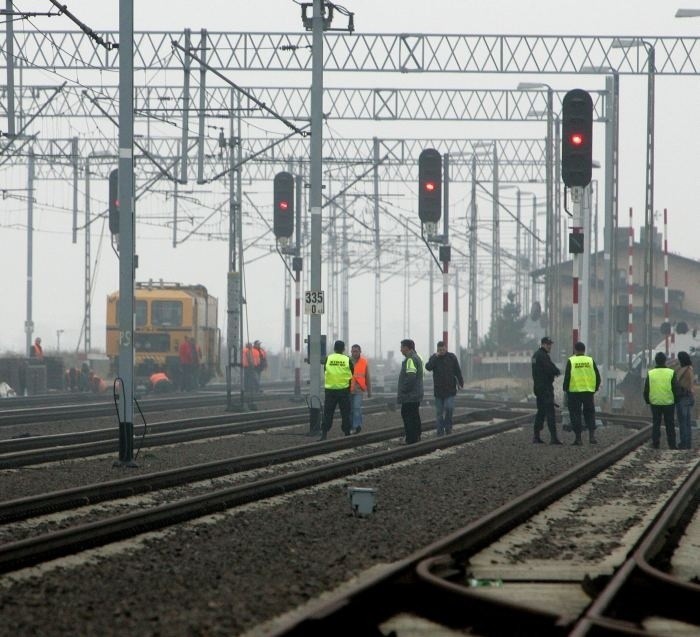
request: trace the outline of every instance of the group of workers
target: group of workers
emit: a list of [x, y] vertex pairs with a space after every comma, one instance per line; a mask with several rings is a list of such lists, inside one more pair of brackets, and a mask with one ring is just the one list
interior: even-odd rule
[[[415, 342], [410, 339], [403, 339], [400, 344], [400, 350], [403, 356], [398, 382], [397, 401], [400, 405], [406, 444], [413, 444], [421, 439], [422, 426], [419, 408], [424, 395], [423, 388], [424, 368], [433, 372], [437, 436], [451, 433], [455, 397], [458, 385], [463, 388], [464, 382], [457, 357], [448, 351], [444, 342], [438, 342], [436, 351], [425, 365], [415, 349]], [[358, 344], [352, 345], [350, 357], [345, 354], [345, 343], [338, 339], [334, 345], [334, 351], [325, 361], [324, 368], [325, 402], [320, 440], [326, 440], [331, 428], [336, 407], [341, 411], [341, 430], [346, 436], [363, 431], [362, 400], [365, 395], [371, 398], [371, 381], [368, 363]]]
[[[677, 357], [677, 368], [667, 367], [667, 355], [659, 351], [655, 356], [655, 368], [649, 370], [644, 384], [643, 395], [645, 402], [650, 405], [652, 420], [651, 447], [659, 450], [661, 435], [661, 421], [665, 426], [668, 449], [690, 449], [692, 445], [691, 435], [692, 409], [694, 405], [694, 374], [691, 360], [688, 352], [680, 351]], [[573, 445], [582, 445], [583, 424], [588, 431], [589, 444], [597, 444], [596, 433], [594, 396], [601, 384], [601, 376], [593, 358], [586, 354], [585, 344], [579, 341], [574, 346], [574, 352], [567, 362], [563, 384], [574, 437]], [[550, 436], [550, 444], [557, 445], [563, 444], [557, 435], [555, 417], [554, 378], [560, 375], [560, 369], [551, 361], [550, 354], [553, 341], [547, 335], [541, 339], [540, 347], [532, 356], [532, 372], [537, 408], [534, 424], [533, 443], [542, 444], [541, 434], [546, 420]], [[674, 415], [678, 416], [680, 442], [676, 443]]]

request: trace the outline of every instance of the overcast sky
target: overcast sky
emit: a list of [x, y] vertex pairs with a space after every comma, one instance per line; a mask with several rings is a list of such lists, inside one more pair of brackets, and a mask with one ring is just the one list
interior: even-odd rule
[[[520, 0], [461, 0], [428, 2], [413, 0], [343, 0], [342, 5], [355, 13], [355, 32], [417, 33], [693, 36], [700, 33], [700, 19], [674, 19], [676, 8], [700, 8], [699, 0], [590, 0], [585, 3], [562, 0], [524, 2]], [[33, 315], [36, 333], [53, 349], [60, 329], [62, 347], [75, 350], [83, 318], [83, 235], [72, 245], [68, 209], [72, 204], [71, 183], [38, 183], [37, 204], [35, 211]], [[700, 102], [700, 77], [658, 77], [656, 84], [656, 210], [669, 209], [669, 249], [688, 257], [697, 258], [697, 161], [700, 136], [696, 119]], [[241, 0], [199, 1], [170, 0], [166, 2], [135, 1], [135, 29], [160, 31], [205, 28], [211, 31], [301, 32], [300, 6], [291, 0], [245, 1]], [[138, 229], [139, 280], [153, 279], [205, 284], [220, 300], [220, 325], [225, 332], [226, 245], [222, 242], [190, 241], [172, 250], [168, 228]], [[0, 315], [0, 350], [23, 351], [26, 307], [26, 201], [10, 198], [0, 200], [0, 265], [3, 277], [3, 306]], [[626, 225], [628, 207], [634, 207], [637, 227], [643, 217], [646, 78], [625, 76], [621, 82], [620, 153], [620, 225]], [[557, 89], [583, 88], [603, 91], [605, 78], [592, 76], [442, 75], [345, 73], [326, 76], [326, 86], [392, 86], [514, 89], [519, 81], [545, 81]], [[256, 260], [246, 270], [250, 337], [262, 339], [272, 351], [282, 347], [282, 286], [285, 274], [278, 257], [251, 250], [247, 257]], [[331, 121], [323, 135], [341, 137], [543, 137], [543, 124], [467, 123], [356, 123]], [[395, 276], [384, 286], [382, 350], [397, 350], [400, 337], [413, 336], [421, 353], [434, 349], [428, 342], [427, 286], [422, 282], [412, 285], [411, 333], [403, 334], [403, 283]], [[104, 303], [106, 295], [118, 287], [118, 263], [97, 223], [92, 234], [93, 260], [97, 259], [93, 309], [93, 346], [104, 347]], [[360, 275], [350, 282], [351, 341], [363, 343], [371, 354], [373, 346], [372, 279]], [[117, 30], [118, 1], [67, 0], [68, 8], [94, 30]], [[244, 85], [310, 85], [310, 73], [257, 73], [239, 73], [233, 80]], [[0, 188], [26, 188], [26, 167], [18, 170], [0, 170]], [[32, 24], [39, 29], [70, 30], [72, 24], [64, 17], [34, 19]], [[483, 279], [480, 332], [487, 330], [490, 281]], [[26, 83], [57, 84], [64, 81], [48, 71], [26, 76]], [[269, 184], [252, 184], [248, 192], [263, 205], [271, 198]], [[49, 1], [14, 0], [17, 10], [51, 10]], [[436, 278], [435, 337], [441, 333], [440, 281]], [[595, 155], [602, 160], [602, 125], [595, 125]], [[256, 119], [249, 133], [280, 129]], [[463, 202], [467, 195], [465, 184], [451, 192], [454, 202]], [[49, 120], [40, 125], [41, 135], [50, 137], [57, 125]], [[462, 345], [466, 339], [466, 303], [461, 301]], [[107, 193], [94, 184], [95, 210]], [[415, 258], [427, 263], [425, 248], [415, 245]], [[413, 199], [404, 197], [399, 206], [415, 210]], [[178, 136], [163, 127], [158, 133]], [[102, 124], [102, 129], [113, 136], [113, 129]], [[104, 83], [117, 83], [108, 73]], [[491, 207], [482, 200], [484, 216]], [[484, 268], [490, 257], [483, 255]]]

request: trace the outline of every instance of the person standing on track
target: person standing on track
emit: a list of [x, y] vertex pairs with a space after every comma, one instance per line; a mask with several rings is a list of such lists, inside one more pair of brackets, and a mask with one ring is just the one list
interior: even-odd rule
[[676, 371], [676, 377], [678, 384], [680, 393], [676, 405], [676, 414], [678, 422], [679, 434], [678, 449], [690, 449], [692, 446], [692, 435], [691, 424], [693, 407], [695, 403], [693, 384], [694, 386], [694, 373], [692, 363], [688, 352], [680, 351], [677, 357], [680, 367]]
[[464, 383], [459, 362], [455, 354], [448, 352], [444, 342], [440, 340], [437, 344], [437, 352], [433, 354], [425, 365], [425, 369], [433, 372], [437, 435], [440, 436], [451, 433], [455, 398], [457, 391], [457, 385], [463, 389]]
[[598, 391], [601, 381], [600, 373], [593, 358], [585, 354], [585, 343], [578, 341], [574, 347], [574, 354], [567, 362], [563, 384], [563, 389], [567, 394], [567, 401], [572, 427], [575, 434], [574, 445], [581, 445], [582, 421], [582, 416], [589, 433], [589, 444], [596, 444], [595, 431], [595, 415], [594, 394]]
[[397, 401], [401, 406], [401, 415], [404, 423], [406, 444], [412, 444], [420, 441], [422, 428], [419, 409], [423, 396], [423, 362], [415, 350], [415, 342], [410, 339], [403, 339], [400, 345], [400, 351], [404, 357], [398, 381]]
[[544, 442], [540, 435], [546, 418], [550, 437], [550, 444], [557, 445], [562, 444], [557, 435], [556, 429], [554, 393], [553, 384], [554, 378], [560, 375], [560, 369], [551, 361], [550, 353], [553, 342], [547, 335], [541, 339], [541, 346], [533, 355], [531, 360], [534, 391], [537, 403], [537, 411], [534, 421], [533, 443], [540, 444]]
[[650, 405], [652, 416], [652, 436], [651, 445], [653, 449], [658, 449], [660, 445], [660, 431], [662, 417], [665, 425], [668, 449], [676, 449], [676, 442], [674, 422], [675, 397], [679, 395], [679, 390], [674, 370], [666, 366], [666, 355], [662, 352], [658, 352], [655, 357], [656, 368], [649, 370], [645, 383], [643, 393], [645, 402]]
[[371, 384], [369, 368], [367, 359], [361, 353], [361, 348], [357, 343], [351, 346], [351, 359], [353, 367], [353, 375], [351, 385], [351, 411], [352, 433], [360, 433], [363, 425], [362, 408], [363, 397], [366, 393], [368, 398], [371, 398]]
[[334, 346], [334, 353], [327, 357], [324, 367], [325, 385], [324, 416], [320, 441], [326, 440], [328, 432], [331, 428], [336, 406], [339, 406], [342, 420], [341, 427], [345, 436], [350, 435], [350, 413], [351, 409], [350, 396], [350, 385], [353, 374], [353, 364], [350, 358], [344, 354], [345, 348], [345, 342], [336, 339]]

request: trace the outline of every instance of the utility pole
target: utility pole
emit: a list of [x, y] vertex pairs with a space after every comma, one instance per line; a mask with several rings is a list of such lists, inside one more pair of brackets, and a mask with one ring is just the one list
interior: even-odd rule
[[[324, 0], [313, 0], [312, 37], [311, 127], [310, 165], [311, 251], [311, 293], [321, 293], [322, 279], [321, 267], [322, 227], [322, 153], [323, 131], [323, 58]], [[321, 388], [320, 384], [321, 362], [321, 313], [313, 313], [310, 317], [310, 339], [309, 348], [310, 378], [309, 415], [311, 432], [320, 431]]]
[[134, 336], [134, 304], [135, 250], [134, 206], [133, 115], [134, 94], [133, 63], [134, 40], [133, 33], [133, 0], [119, 0], [119, 159], [119, 283], [119, 371], [123, 395], [120, 403], [119, 424], [119, 457], [114, 466], [136, 467], [133, 456]]
[[31, 357], [32, 337], [34, 328], [32, 312], [33, 288], [33, 214], [34, 192], [34, 166], [35, 160], [33, 148], [30, 146], [28, 161], [28, 185], [27, 190], [28, 194], [27, 219], [27, 268], [26, 291], [26, 318], [25, 322], [26, 344], [26, 356]]
[[468, 374], [471, 379], [474, 375], [473, 360], [478, 344], [477, 311], [477, 221], [476, 180], [477, 176], [476, 169], [476, 156], [472, 156], [471, 169], [471, 189], [469, 235], [469, 317], [468, 340]]
[[7, 82], [7, 92], [6, 96], [7, 102], [7, 124], [8, 128], [7, 133], [10, 140], [15, 137], [16, 133], [15, 120], [15, 98], [14, 75], [14, 28], [13, 12], [14, 14], [13, 0], [5, 0], [6, 7], [5, 11], [6, 15], [5, 23], [6, 37], [6, 43], [5, 41], [7, 66], [6, 72]]
[[381, 326], [381, 256], [379, 214], [379, 140], [375, 137], [373, 140], [373, 193], [374, 215], [374, 242], [375, 254], [374, 275], [375, 279], [374, 284], [374, 358], [377, 363], [382, 357]]
[[85, 214], [84, 277], [84, 351], [86, 360], [91, 350], [91, 230], [90, 226], [91, 222], [90, 195], [90, 158], [89, 154], [85, 161]]

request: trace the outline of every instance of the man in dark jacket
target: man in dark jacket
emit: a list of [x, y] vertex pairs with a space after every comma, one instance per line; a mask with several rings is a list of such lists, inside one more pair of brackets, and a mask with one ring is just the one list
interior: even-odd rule
[[553, 379], [561, 373], [558, 367], [552, 362], [549, 354], [553, 341], [546, 335], [541, 340], [541, 345], [531, 358], [534, 388], [537, 404], [537, 411], [534, 422], [534, 428], [533, 443], [541, 444], [543, 441], [540, 436], [546, 417], [550, 438], [550, 444], [562, 445], [558, 438], [556, 430]]
[[440, 340], [437, 344], [437, 352], [433, 354], [425, 365], [425, 369], [433, 373], [437, 434], [439, 436], [451, 433], [455, 398], [457, 391], [457, 383], [461, 389], [464, 385], [460, 365], [455, 354], [448, 352], [444, 342]]
[[421, 359], [415, 351], [415, 342], [409, 338], [401, 341], [400, 350], [404, 357], [401, 367], [398, 383], [397, 401], [401, 406], [401, 413], [405, 430], [406, 443], [411, 444], [419, 441], [421, 437], [421, 423], [419, 409], [420, 403], [423, 398], [423, 364]]

